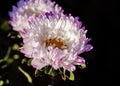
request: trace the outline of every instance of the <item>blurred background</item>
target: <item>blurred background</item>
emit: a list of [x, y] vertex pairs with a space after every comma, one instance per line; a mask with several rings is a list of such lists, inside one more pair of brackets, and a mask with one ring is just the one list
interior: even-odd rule
[[[110, 84], [114, 86], [118, 86], [120, 85], [119, 81], [120, 73], [120, 69], [119, 71], [120, 66], [120, 62], [119, 57], [120, 59], [119, 48], [120, 50], [119, 26], [120, 16], [119, 11], [120, 11], [119, 7], [119, 3], [115, 0], [85, 0], [53, 0], [55, 1], [64, 9], [64, 13], [67, 14], [71, 13], [74, 17], [78, 16], [79, 20], [83, 22], [83, 26], [85, 26], [88, 31], [87, 36], [91, 38], [90, 44], [91, 43], [94, 47], [93, 51], [83, 53], [82, 56], [86, 59], [87, 63], [87, 67], [84, 69], [78, 69], [74, 72], [75, 76], [75, 81], [68, 81], [70, 80], [63, 81], [59, 75], [55, 79], [55, 86], [96, 86], [101, 85], [103, 86], [103, 84], [107, 86]], [[19, 0], [0, 0], [0, 86], [46, 86], [51, 83], [51, 78], [48, 76], [39, 77], [35, 77], [34, 74], [35, 69], [34, 69], [26, 62], [27, 60], [22, 53], [19, 52], [19, 48], [21, 47], [22, 39], [20, 38], [16, 38], [16, 36], [19, 36], [17, 32], [13, 31], [11, 26], [8, 23], [9, 18], [8, 13], [8, 11], [11, 11], [13, 5], [16, 5]]]

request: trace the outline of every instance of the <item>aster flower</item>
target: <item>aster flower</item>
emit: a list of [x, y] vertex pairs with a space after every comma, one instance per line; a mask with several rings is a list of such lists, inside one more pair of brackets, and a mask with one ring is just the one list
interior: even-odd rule
[[12, 28], [16, 31], [20, 31], [19, 32], [22, 36], [23, 37], [24, 37], [26, 32], [27, 32], [28, 29], [30, 29], [29, 24], [27, 22], [29, 18], [33, 15], [36, 15], [37, 16], [41, 14], [42, 13], [48, 12], [52, 11], [53, 13], [57, 13], [59, 14], [63, 12], [63, 10], [61, 9], [62, 8], [57, 5], [59, 4], [55, 4], [57, 3], [50, 1], [52, 0], [21, 0], [17, 3], [17, 7], [15, 6], [13, 6], [13, 10], [10, 12], [9, 13], [10, 18], [11, 16], [11, 20], [8, 22], [14, 27]]
[[25, 56], [32, 59], [31, 65], [35, 68], [39, 70], [47, 66], [51, 66], [54, 70], [58, 70], [58, 69], [62, 68], [71, 72], [75, 71], [76, 67], [76, 65], [84, 65], [85, 63], [85, 59], [79, 56], [78, 55], [84, 52], [89, 51], [93, 48], [90, 44], [87, 44], [90, 39], [86, 37], [87, 30], [85, 30], [85, 27], [82, 27], [82, 23], [78, 21], [78, 17], [74, 18], [71, 15], [67, 16], [63, 15], [61, 16], [56, 14], [50, 13], [46, 13], [38, 16], [34, 15], [30, 18], [29, 17], [28, 23], [30, 27], [30, 28], [27, 34], [26, 32], [26, 37], [23, 39], [24, 43], [23, 47], [21, 48], [21, 52], [25, 54]]

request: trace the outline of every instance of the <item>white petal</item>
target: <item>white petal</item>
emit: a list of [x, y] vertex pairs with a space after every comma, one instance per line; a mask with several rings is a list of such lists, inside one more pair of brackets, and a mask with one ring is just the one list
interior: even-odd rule
[[40, 59], [33, 59], [31, 63], [31, 64], [34, 68], [39, 69], [39, 70], [48, 65], [49, 64], [47, 64], [43, 62], [42, 63]]

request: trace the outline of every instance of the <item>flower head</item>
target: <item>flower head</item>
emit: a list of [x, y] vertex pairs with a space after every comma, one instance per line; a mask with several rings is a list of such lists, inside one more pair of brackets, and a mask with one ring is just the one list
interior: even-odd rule
[[89, 40], [90, 39], [86, 37], [87, 30], [85, 30], [85, 27], [82, 27], [82, 23], [78, 21], [78, 17], [74, 18], [70, 15], [69, 16], [54, 14], [50, 12], [51, 13], [48, 13], [42, 14], [38, 16], [34, 15], [30, 18], [29, 17], [28, 23], [30, 27], [30, 28], [27, 34], [26, 32], [26, 37], [23, 39], [24, 43], [23, 47], [21, 48], [21, 52], [25, 54], [26, 57], [32, 58], [32, 62], [31, 63], [33, 67], [39, 70], [47, 66], [51, 66], [52, 68], [56, 70], [60, 68], [64, 68], [66, 70], [71, 71], [75, 71], [76, 68], [75, 65], [81, 65], [85, 64], [85, 59], [79, 56], [78, 55], [86, 51], [90, 51], [93, 47], [89, 44], [87, 44]]
[[15, 31], [19, 31], [22, 36], [24, 37], [24, 34], [28, 31], [26, 30], [30, 29], [29, 24], [27, 22], [29, 18], [33, 15], [39, 16], [41, 13], [50, 12], [50, 11], [54, 13], [58, 13], [59, 14], [63, 12], [63, 11], [56, 3], [51, 1], [52, 0], [20, 0], [17, 4], [18, 7], [14, 6], [13, 5], [13, 9], [12, 12], [9, 12], [9, 17], [10, 15], [11, 19], [9, 22], [13, 27], [13, 28]]

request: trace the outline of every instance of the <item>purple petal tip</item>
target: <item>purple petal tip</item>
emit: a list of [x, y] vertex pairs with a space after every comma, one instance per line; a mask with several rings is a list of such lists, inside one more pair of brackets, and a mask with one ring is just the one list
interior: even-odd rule
[[87, 45], [86, 46], [85, 50], [88, 51], [92, 50], [93, 48], [93, 46], [89, 44]]

